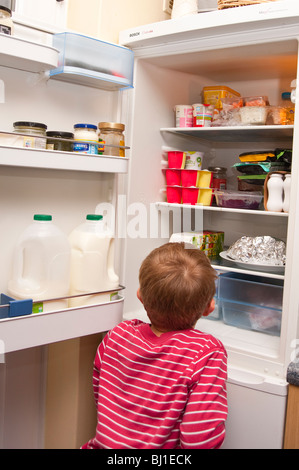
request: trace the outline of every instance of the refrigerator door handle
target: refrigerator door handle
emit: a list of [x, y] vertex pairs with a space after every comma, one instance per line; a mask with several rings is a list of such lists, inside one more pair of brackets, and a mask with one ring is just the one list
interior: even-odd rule
[[277, 379], [266, 375], [261, 375], [254, 373], [249, 372], [245, 370], [233, 368], [228, 368], [228, 378], [227, 382], [231, 384], [253, 389], [258, 390], [262, 392], [274, 394], [279, 395], [287, 395], [287, 382], [281, 379]]

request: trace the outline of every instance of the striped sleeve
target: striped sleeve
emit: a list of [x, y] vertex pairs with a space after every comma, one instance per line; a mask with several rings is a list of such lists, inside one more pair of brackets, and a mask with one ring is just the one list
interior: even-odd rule
[[181, 448], [207, 449], [216, 448], [220, 448], [224, 440], [225, 434], [225, 422], [227, 418], [227, 398], [226, 394], [227, 360], [225, 350], [220, 349], [216, 349], [201, 356], [199, 360], [194, 364], [195, 370], [193, 377], [193, 384], [180, 427], [180, 440]]
[[97, 350], [94, 362], [93, 373], [93, 390], [95, 402], [95, 403], [97, 407], [98, 402], [99, 390], [99, 384], [101, 367], [102, 359], [104, 352], [106, 348], [106, 345], [110, 335], [110, 330], [105, 336], [101, 342]]

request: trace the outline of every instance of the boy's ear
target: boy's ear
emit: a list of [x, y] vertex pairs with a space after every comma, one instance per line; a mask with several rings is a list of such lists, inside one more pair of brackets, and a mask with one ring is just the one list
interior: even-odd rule
[[143, 303], [142, 298], [140, 293], [140, 289], [138, 287], [137, 292], [137, 298], [141, 301], [139, 302]]
[[213, 298], [206, 308], [204, 312], [203, 311], [203, 316], [207, 316], [211, 313], [212, 313], [215, 307], [215, 299]]

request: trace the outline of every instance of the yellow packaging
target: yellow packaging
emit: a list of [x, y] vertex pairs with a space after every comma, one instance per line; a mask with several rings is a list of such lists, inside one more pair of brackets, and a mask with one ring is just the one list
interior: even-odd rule
[[203, 88], [202, 92], [203, 96], [203, 103], [206, 104], [214, 105], [217, 109], [221, 110], [222, 108], [222, 104], [221, 99], [224, 98], [231, 98], [240, 97], [241, 95], [236, 91], [228, 87], [224, 86], [208, 86]]

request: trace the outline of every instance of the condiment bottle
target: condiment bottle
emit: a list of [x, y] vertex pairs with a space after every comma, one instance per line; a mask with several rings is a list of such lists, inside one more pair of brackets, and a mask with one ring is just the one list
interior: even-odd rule
[[31, 148], [46, 149], [46, 132], [47, 126], [42, 123], [26, 121], [18, 121], [13, 123], [14, 133], [18, 134], [23, 135], [23, 147]]
[[125, 151], [123, 147], [125, 146], [125, 139], [124, 135], [125, 125], [121, 123], [105, 122], [99, 122], [98, 127], [100, 131], [99, 134], [99, 141], [100, 145], [98, 150], [100, 155], [108, 155], [124, 157], [125, 155]]
[[290, 194], [291, 178], [291, 174], [286, 174], [285, 177], [283, 184], [284, 197], [283, 206], [283, 211], [285, 212], [289, 212]]
[[[48, 131], [47, 133], [46, 131], [47, 139], [47, 149], [52, 150], [65, 151], [72, 152], [73, 150], [73, 145], [72, 141], [74, 138], [74, 134], [70, 132], [52, 131]], [[70, 142], [67, 141], [69, 140]]]
[[267, 211], [281, 212], [283, 209], [283, 174], [273, 173], [269, 178], [267, 184], [268, 195], [267, 206]]
[[8, 35], [13, 35], [14, 31], [14, 26], [13, 22], [11, 18], [11, 9], [10, 9], [5, 6], [0, 5], [0, 33]]
[[208, 170], [212, 172], [213, 176], [212, 183], [211, 187], [217, 190], [226, 190], [227, 186], [227, 178], [226, 173], [227, 169], [224, 167], [208, 167]]
[[97, 137], [97, 126], [92, 124], [79, 123], [74, 125], [74, 140], [79, 142], [73, 143], [73, 151], [76, 152], [86, 154], [93, 154], [93, 155], [98, 153]]

